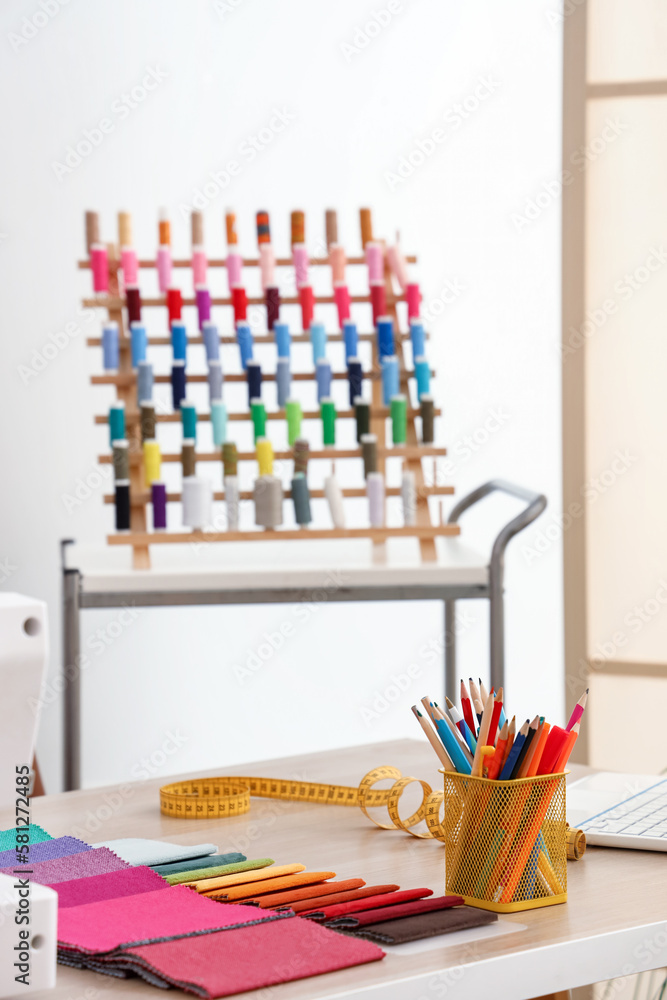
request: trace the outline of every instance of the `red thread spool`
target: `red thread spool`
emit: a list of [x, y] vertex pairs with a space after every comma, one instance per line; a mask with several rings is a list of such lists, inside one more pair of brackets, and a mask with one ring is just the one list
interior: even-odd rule
[[306, 285], [299, 288], [299, 296], [302, 314], [302, 327], [303, 331], [308, 331], [314, 316], [314, 295], [312, 286]]
[[340, 330], [342, 330], [344, 322], [350, 318], [350, 297], [349, 290], [346, 284], [338, 283], [334, 285], [334, 297], [337, 307]]
[[108, 271], [108, 258], [107, 247], [102, 244], [93, 244], [90, 249], [90, 256], [93, 281], [93, 289], [95, 293], [101, 293], [108, 292], [109, 288]]
[[418, 283], [408, 283], [406, 287], [406, 297], [408, 313], [408, 320], [415, 318], [419, 318], [420, 312], [420, 302], [421, 296], [420, 291], [420, 287]]
[[270, 243], [270, 233], [269, 214], [265, 211], [258, 211], [256, 215], [257, 231], [257, 238], [258, 244], [266, 243]]
[[126, 286], [126, 299], [128, 314], [128, 323], [141, 322], [141, 300], [140, 291], [138, 286]]
[[272, 330], [276, 321], [279, 321], [280, 309], [280, 297], [279, 288], [275, 286], [267, 286], [266, 291], [267, 323], [268, 328]]
[[182, 316], [182, 294], [180, 289], [171, 288], [167, 290], [166, 297], [168, 312], [169, 326], [173, 320], [180, 320]]
[[241, 320], [246, 320], [247, 316], [247, 296], [245, 288], [237, 285], [233, 287], [231, 291], [232, 295], [232, 303], [234, 311], [234, 319], [235, 323]]
[[372, 309], [373, 322], [374, 326], [377, 325], [378, 318], [386, 315], [386, 293], [384, 281], [375, 281], [370, 283], [370, 293]]

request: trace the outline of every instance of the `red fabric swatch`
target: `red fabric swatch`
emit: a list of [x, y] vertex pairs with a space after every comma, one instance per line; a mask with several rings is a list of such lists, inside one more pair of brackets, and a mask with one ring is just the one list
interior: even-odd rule
[[290, 903], [291, 908], [295, 913], [306, 912], [310, 913], [316, 912], [313, 907], [329, 907], [337, 903], [341, 903], [394, 892], [400, 887], [396, 884], [365, 886], [361, 888], [324, 895], [313, 898], [304, 899]]
[[374, 909], [335, 918], [326, 924], [332, 927], [360, 927], [419, 914], [448, 909], [465, 904], [463, 898], [459, 896], [444, 896], [416, 900]]
[[84, 905], [91, 903], [170, 888], [167, 882], [148, 867], [133, 867], [86, 878], [78, 878], [56, 884], [59, 909]]
[[419, 889], [406, 890], [374, 896], [363, 899], [322, 907], [315, 911], [307, 911], [302, 913], [303, 916], [312, 917], [319, 919], [328, 919], [350, 913], [392, 905], [434, 895], [433, 891], [426, 888], [417, 888]]
[[[127, 863], [116, 856], [113, 852], [106, 848], [98, 848], [53, 860], [48, 860], [25, 866], [26, 874], [33, 882], [50, 886], [61, 882], [123, 869], [130, 867]], [[0, 870], [5, 874], [14, 874], [14, 868]]]

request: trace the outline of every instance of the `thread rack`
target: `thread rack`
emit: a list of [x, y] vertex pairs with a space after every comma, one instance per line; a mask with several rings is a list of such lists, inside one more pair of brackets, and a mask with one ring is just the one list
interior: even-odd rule
[[[267, 213], [258, 213], [258, 257], [239, 257], [233, 216], [226, 216], [230, 257], [206, 259], [203, 255], [203, 219], [200, 212], [192, 212], [192, 257], [171, 259], [169, 222], [163, 218], [159, 225], [159, 249], [156, 258], [139, 259], [132, 247], [132, 223], [128, 213], [118, 213], [118, 243], [100, 242], [98, 213], [86, 212], [87, 259], [79, 261], [78, 268], [93, 271], [94, 292], [82, 300], [84, 307], [105, 309], [108, 323], [118, 325], [117, 362], [111, 369], [91, 376], [91, 384], [114, 386], [117, 400], [124, 406], [124, 433], [128, 448], [129, 514], [126, 525], [107, 536], [108, 545], [132, 546], [134, 569], [149, 569], [151, 545], [270, 540], [367, 539], [376, 547], [395, 537], [415, 537], [424, 563], [436, 560], [436, 537], [458, 535], [459, 526], [430, 519], [429, 498], [453, 494], [453, 487], [426, 481], [424, 460], [445, 456], [446, 449], [424, 438], [424, 408], [429, 401], [430, 422], [440, 415], [428, 394], [410, 402], [416, 367], [408, 368], [405, 346], [412, 339], [411, 330], [401, 330], [397, 304], [407, 300], [409, 321], [419, 320], [419, 286], [407, 282], [407, 265], [416, 263], [416, 257], [403, 257], [399, 249], [373, 238], [370, 209], [360, 209], [362, 254], [345, 258], [337, 240], [337, 219], [333, 210], [326, 211], [326, 255], [309, 258], [303, 251], [300, 263], [302, 279], [305, 255], [306, 281], [310, 269], [332, 268], [332, 279], [341, 268], [369, 268], [373, 250], [375, 279], [363, 293], [347, 294], [347, 306], [341, 306], [340, 282], [334, 285], [334, 294], [317, 294], [312, 285], [299, 282], [299, 268], [296, 264], [297, 295], [278, 295], [278, 307], [268, 304], [268, 290], [261, 295], [236, 294], [236, 283], [225, 296], [207, 294], [209, 316], [223, 332], [216, 334], [225, 385], [248, 382], [248, 373], [229, 371], [227, 360], [239, 346], [238, 324], [245, 322], [246, 307], [266, 307], [266, 329], [252, 334], [253, 345], [274, 345], [273, 321], [279, 321], [282, 306], [301, 307], [301, 331], [289, 333], [289, 344], [308, 344], [314, 339], [308, 316], [318, 324], [338, 314], [337, 332], [326, 332], [326, 343], [345, 342], [345, 365], [329, 373], [334, 387], [350, 377], [343, 323], [346, 308], [348, 319], [371, 305], [375, 330], [357, 332], [358, 343], [369, 346], [370, 360], [361, 370], [362, 385], [369, 386], [368, 431], [375, 436], [374, 469], [384, 477], [388, 460], [400, 458], [414, 486], [412, 515], [401, 525], [376, 522], [357, 526], [238, 527], [219, 531], [212, 525], [176, 530], [176, 516], [170, 516], [169, 528], [149, 530], [148, 509], [155, 498], [146, 479], [147, 471], [129, 318], [142, 319], [142, 309], [161, 310], [167, 331], [173, 308], [171, 279], [159, 274], [160, 294], [141, 297], [138, 278], [143, 270], [160, 270], [168, 254], [169, 272], [197, 267], [227, 270], [230, 285], [233, 251], [239, 268], [264, 272], [269, 225]], [[393, 349], [398, 371], [399, 399], [405, 397], [404, 430], [399, 444], [392, 441], [392, 405], [384, 397], [382, 373], [386, 357], [380, 351], [377, 321], [381, 301], [382, 316], [392, 319]], [[364, 471], [363, 447], [356, 442], [310, 447], [309, 460], [354, 463]], [[204, 344], [199, 281], [194, 297], [176, 293], [178, 317], [196, 315], [198, 322], [185, 324], [198, 333], [186, 335], [188, 352]], [[303, 245], [304, 213], [292, 213], [292, 257], [271, 258], [276, 274], [295, 267], [294, 247]], [[249, 404], [226, 408], [226, 439], [233, 442], [237, 428], [254, 424]], [[292, 396], [317, 384], [315, 361], [304, 370], [291, 371]], [[284, 406], [265, 407], [266, 436], [287, 418]], [[358, 406], [351, 401], [349, 406], [336, 409], [335, 427], [359, 422]], [[195, 466], [217, 463], [222, 470], [221, 447], [194, 452]], [[155, 439], [161, 426], [181, 422], [181, 412], [155, 412]], [[173, 347], [173, 335], [145, 335], [145, 348]], [[367, 485], [341, 487], [343, 502], [367, 496]], [[300, 417], [308, 427], [323, 418], [322, 409], [303, 408]], [[291, 463], [295, 456], [293, 446], [273, 450], [272, 461]], [[162, 498], [169, 506], [183, 502], [183, 490], [165, 489]], [[258, 452], [249, 449], [236, 452], [238, 463], [258, 463]], [[159, 455], [161, 464], [182, 463], [183, 453], [167, 451]], [[187, 385], [209, 382], [209, 375], [187, 370]], [[227, 503], [226, 490], [210, 489], [213, 504]], [[385, 486], [382, 498], [401, 496], [402, 486]], [[172, 374], [151, 374], [151, 384], [171, 383]], [[312, 488], [308, 499], [319, 502], [326, 498], [325, 489]], [[261, 383], [276, 383], [276, 372], [261, 371]], [[104, 348], [103, 336], [88, 337], [88, 347]], [[251, 501], [254, 490], [240, 489], [238, 503]], [[290, 502], [292, 491], [281, 482], [282, 505]], [[211, 412], [196, 412], [196, 426], [211, 419]], [[118, 481], [115, 493], [104, 496], [105, 504], [118, 504]], [[100, 413], [93, 418], [97, 425], [108, 425], [110, 417]], [[99, 464], [113, 463], [111, 453], [99, 455]], [[223, 485], [224, 477], [214, 469], [211, 479]], [[259, 216], [266, 217], [266, 233], [260, 233]], [[226, 332], [230, 310], [234, 316], [231, 333]]]

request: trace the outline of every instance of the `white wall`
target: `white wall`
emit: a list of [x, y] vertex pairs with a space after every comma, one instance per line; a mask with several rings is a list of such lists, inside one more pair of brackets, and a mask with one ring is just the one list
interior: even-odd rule
[[[37, 0], [2, 4], [0, 36], [5, 148], [1, 163], [0, 251], [4, 315], [2, 380], [4, 489], [0, 493], [2, 584], [48, 600], [54, 639], [51, 678], [60, 672], [58, 539], [98, 542], [109, 525], [110, 511], [101, 505], [102, 488], [69, 512], [63, 498], [91, 473], [105, 437], [90, 419], [108, 403], [107, 391], [86, 384], [100, 360], [83, 343], [99, 326], [81, 318], [79, 300], [89, 287], [89, 276], [74, 267], [83, 250], [83, 211], [99, 209], [105, 238], [115, 238], [115, 212], [122, 207], [134, 215], [135, 241], [144, 256], [154, 252], [157, 206], [170, 206], [177, 250], [186, 253], [190, 234], [179, 207], [192, 202], [193, 192], [232, 158], [243, 163], [239, 174], [205, 211], [209, 252], [223, 252], [223, 208], [235, 206], [246, 253], [254, 250], [253, 217], [258, 206], [270, 209], [276, 247], [287, 248], [289, 210], [306, 210], [310, 244], [322, 237], [324, 208], [338, 207], [341, 237], [353, 253], [358, 246], [357, 206], [371, 204], [377, 233], [391, 237], [399, 227], [406, 250], [418, 252], [425, 304], [432, 308], [448, 285], [460, 290], [432, 322], [431, 360], [440, 373], [434, 390], [445, 411], [438, 438], [451, 446], [458, 494], [499, 474], [545, 492], [557, 509], [560, 495], [559, 204], [556, 184], [526, 216], [527, 204], [559, 176], [561, 33], [550, 2], [474, 0], [393, 0], [391, 21], [361, 49], [359, 30], [385, 3], [236, 0], [182, 4], [157, 0], [97, 2], [42, 0], [53, 14], [24, 45], [18, 34], [45, 20]], [[117, 781], [141, 769], [140, 759], [160, 749], [169, 731], [179, 730], [186, 742], [160, 767], [166, 773], [416, 733], [408, 706], [426, 691], [441, 692], [441, 661], [423, 647], [441, 637], [441, 608], [426, 604], [321, 607], [253, 679], [240, 686], [232, 667], [293, 612], [282, 607], [147, 611], [92, 660], [84, 679], [85, 783]], [[562, 712], [561, 567], [557, 542], [540, 555], [515, 543], [508, 559], [508, 683], [517, 715]], [[461, 640], [462, 672], [487, 675], [486, 606], [471, 605], [472, 619]], [[38, 749], [48, 788], [55, 791], [60, 779], [60, 708], [57, 699], [45, 711]], [[420, 673], [400, 702], [369, 721], [362, 711], [412, 662]], [[438, 126], [446, 138], [411, 176], [393, 187], [386, 176]], [[112, 119], [114, 129], [68, 174], [53, 167], [102, 118]], [[283, 132], [249, 163], [241, 144], [269, 123], [276, 107], [294, 116]], [[465, 537], [483, 546], [515, 505], [499, 501], [492, 514], [469, 518]], [[145, 100], [125, 115], [118, 103], [155, 66], [165, 75]], [[69, 323], [65, 346], [33, 378], [21, 373]], [[112, 612], [85, 615], [85, 638], [118, 617]], [[489, 434], [483, 428], [491, 412], [502, 413], [500, 430]], [[487, 441], [468, 449], [466, 435]], [[456, 108], [477, 105], [464, 119]]]

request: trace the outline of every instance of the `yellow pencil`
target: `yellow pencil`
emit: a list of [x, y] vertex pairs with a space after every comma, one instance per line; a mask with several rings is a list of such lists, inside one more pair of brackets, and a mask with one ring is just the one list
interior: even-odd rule
[[484, 756], [482, 749], [486, 744], [492, 716], [493, 712], [494, 702], [493, 696], [489, 695], [485, 704], [479, 731], [477, 746], [472, 765], [472, 776], [481, 776]]

